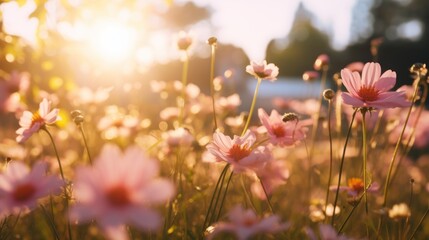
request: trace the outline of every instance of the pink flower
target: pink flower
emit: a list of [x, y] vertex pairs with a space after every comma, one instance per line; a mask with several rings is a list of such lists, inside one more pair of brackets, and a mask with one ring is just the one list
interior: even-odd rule
[[241, 137], [235, 135], [233, 139], [219, 132], [213, 133], [213, 141], [207, 145], [208, 152], [215, 157], [216, 161], [224, 161], [231, 164], [234, 172], [242, 172], [246, 170], [254, 170], [262, 167], [265, 163], [271, 159], [271, 155], [264, 146], [260, 146], [255, 149], [252, 149], [252, 145], [255, 143], [256, 139], [255, 135], [248, 130], [245, 134]]
[[266, 112], [261, 108], [258, 111], [259, 118], [261, 122], [266, 129], [269, 137], [270, 137], [270, 142], [275, 145], [284, 146], [293, 146], [297, 144], [301, 141], [306, 138], [306, 133], [308, 129], [301, 124], [298, 120], [294, 121], [295, 120], [283, 122], [283, 117], [276, 110], [272, 110], [272, 111], [269, 117]]
[[131, 224], [139, 228], [146, 230], [155, 230], [162, 224], [161, 217], [155, 210], [151, 209], [154, 205], [163, 204], [173, 197], [175, 190], [173, 184], [168, 180], [158, 177], [160, 169], [158, 163], [154, 160], [147, 158], [142, 150], [136, 147], [129, 147], [123, 154], [118, 146], [110, 145], [106, 145], [102, 150], [100, 155], [94, 163], [93, 167], [82, 167], [77, 169], [74, 187], [76, 200], [76, 204], [70, 209], [70, 218], [74, 221], [79, 221], [86, 222], [95, 219], [105, 234], [111, 239], [127, 239], [126, 235], [125, 224]]
[[180, 31], [177, 37], [177, 46], [179, 50], [181, 50], [185, 51], [189, 48], [193, 41], [193, 39], [190, 34], [183, 31]]
[[55, 176], [45, 176], [47, 166], [47, 162], [38, 162], [34, 165], [32, 170], [27, 166], [21, 162], [16, 161], [12, 161], [8, 164], [4, 173], [0, 175], [0, 218], [10, 214], [17, 214], [21, 212], [27, 212], [37, 207], [37, 201], [42, 198], [52, 193], [59, 193], [64, 182]]
[[256, 78], [264, 79], [268, 80], [273, 81], [277, 80], [277, 77], [279, 73], [279, 68], [272, 63], [268, 64], [267, 63], [265, 59], [263, 62], [259, 62], [259, 63], [252, 61], [249, 63], [251, 64], [246, 67], [246, 72], [252, 75]]
[[251, 190], [253, 194], [254, 194], [261, 199], [264, 200], [266, 199], [266, 195], [262, 186], [261, 181], [268, 195], [270, 195], [274, 190], [274, 189], [281, 185], [286, 183], [286, 182], [289, 177], [289, 169], [285, 165], [284, 161], [269, 161], [264, 167], [256, 171], [257, 179], [251, 186]]
[[38, 112], [34, 113], [34, 114], [28, 111], [24, 111], [22, 117], [20, 118], [19, 125], [21, 126], [16, 132], [18, 135], [16, 141], [20, 143], [24, 142], [36, 132], [38, 131], [47, 124], [52, 124], [56, 122], [56, 121], [60, 119], [58, 115], [60, 110], [56, 108], [50, 111], [50, 105], [47, 99], [45, 97], [40, 104]]
[[362, 72], [362, 79], [358, 72], [352, 72], [345, 67], [341, 72], [343, 83], [349, 92], [347, 93], [342, 93], [342, 98], [345, 104], [355, 107], [364, 107], [380, 109], [388, 108], [403, 107], [409, 106], [411, 104], [405, 100], [405, 92], [399, 92], [389, 91], [396, 84], [396, 73], [390, 70], [386, 71], [380, 77], [381, 71], [380, 64], [371, 62], [373, 63], [366, 63]]
[[238, 240], [242, 240], [249, 239], [253, 235], [263, 233], [276, 233], [285, 230], [289, 228], [289, 223], [281, 223], [279, 217], [275, 215], [264, 217], [266, 218], [260, 218], [251, 210], [244, 210], [241, 206], [237, 206], [229, 212], [228, 219], [229, 217], [230, 222], [219, 222], [214, 225], [210, 233], [207, 238], [209, 240], [213, 239], [218, 233], [223, 232], [231, 232], [236, 235]]

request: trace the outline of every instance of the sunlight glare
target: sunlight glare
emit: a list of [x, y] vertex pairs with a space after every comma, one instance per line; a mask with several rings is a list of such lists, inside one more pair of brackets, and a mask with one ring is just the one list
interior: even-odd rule
[[136, 42], [136, 33], [133, 29], [122, 24], [111, 21], [105, 21], [103, 22], [99, 22], [94, 25], [92, 37], [90, 43], [90, 47], [94, 50], [96, 54], [105, 59], [111, 61], [116, 61], [123, 60], [127, 57], [130, 57], [132, 50], [135, 46]]

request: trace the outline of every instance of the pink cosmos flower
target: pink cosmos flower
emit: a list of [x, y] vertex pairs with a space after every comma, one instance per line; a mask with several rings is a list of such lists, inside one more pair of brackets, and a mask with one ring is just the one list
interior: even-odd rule
[[306, 137], [307, 128], [303, 126], [301, 122], [295, 121], [290, 121], [284, 122], [282, 118], [283, 118], [276, 110], [272, 110], [270, 117], [261, 107], [258, 111], [259, 118], [261, 122], [266, 129], [269, 137], [270, 137], [270, 142], [275, 145], [284, 146], [293, 146], [299, 143]]
[[263, 62], [256, 62], [252, 61], [249, 63], [251, 64], [246, 67], [246, 72], [252, 75], [256, 78], [264, 79], [268, 80], [273, 81], [277, 80], [277, 77], [279, 73], [279, 68], [272, 63], [268, 64], [267, 63], [265, 59]]
[[19, 135], [16, 137], [16, 141], [20, 143], [24, 142], [36, 132], [38, 131], [47, 124], [52, 124], [56, 122], [56, 121], [60, 119], [58, 115], [60, 110], [56, 108], [50, 111], [50, 105], [47, 99], [45, 97], [40, 104], [38, 112], [34, 113], [34, 114], [28, 111], [24, 111], [22, 116], [20, 119], [19, 124], [21, 127], [15, 132]]
[[151, 208], [155, 205], [164, 204], [173, 197], [175, 190], [173, 184], [169, 180], [158, 177], [160, 169], [157, 161], [147, 158], [142, 150], [134, 146], [127, 148], [123, 154], [118, 146], [110, 145], [106, 145], [102, 150], [99, 156], [94, 163], [93, 167], [82, 167], [77, 169], [74, 187], [76, 200], [76, 204], [70, 209], [70, 218], [74, 221], [88, 222], [93, 219], [97, 221], [103, 232], [111, 239], [127, 239], [127, 233], [125, 229], [125, 224], [131, 224], [144, 230], [155, 230], [162, 225], [161, 215]]
[[286, 182], [289, 177], [289, 170], [283, 161], [269, 161], [264, 167], [256, 171], [257, 178], [255, 182], [251, 186], [251, 192], [264, 201], [266, 199], [266, 195], [263, 188], [261, 187], [261, 181], [268, 195], [269, 195], [278, 187]]
[[381, 109], [387, 108], [404, 107], [411, 105], [406, 101], [404, 92], [389, 91], [396, 84], [396, 73], [390, 70], [388, 70], [381, 75], [381, 68], [379, 64], [371, 62], [372, 63], [366, 63], [362, 72], [362, 77], [356, 72], [352, 72], [346, 68], [340, 71], [344, 86], [348, 89], [348, 93], [342, 93], [342, 98], [345, 104], [355, 107], [363, 107]]
[[307, 71], [303, 73], [302, 77], [304, 81], [311, 81], [319, 78], [320, 76], [319, 72], [315, 71]]
[[265, 163], [271, 159], [271, 155], [265, 147], [260, 146], [255, 149], [251, 149], [256, 140], [256, 136], [248, 129], [245, 134], [241, 137], [235, 135], [233, 139], [219, 132], [213, 133], [213, 141], [206, 146], [210, 154], [214, 156], [217, 162], [224, 161], [231, 164], [234, 172], [242, 172], [246, 170], [254, 170], [262, 167]]
[[17, 214], [21, 212], [27, 212], [37, 207], [37, 201], [42, 198], [52, 193], [59, 193], [64, 183], [61, 179], [56, 176], [47, 176], [45, 175], [48, 164], [45, 162], [37, 162], [30, 171], [30, 168], [21, 162], [16, 161], [12, 161], [8, 164], [4, 173], [0, 174], [0, 218], [4, 217], [9, 214]]
[[213, 239], [218, 233], [223, 232], [230, 232], [236, 235], [238, 240], [243, 240], [248, 239], [252, 236], [256, 234], [265, 233], [276, 233], [285, 230], [289, 228], [290, 224], [286, 223], [281, 223], [280, 219], [277, 215], [273, 215], [262, 218], [258, 217], [252, 210], [244, 210], [241, 206], [237, 206], [231, 210], [228, 215], [230, 222], [219, 222], [215, 224], [212, 228], [210, 233], [207, 238], [209, 240]]

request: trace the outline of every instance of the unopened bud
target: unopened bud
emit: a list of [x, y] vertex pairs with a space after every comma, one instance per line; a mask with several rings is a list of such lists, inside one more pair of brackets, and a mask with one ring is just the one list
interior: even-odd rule
[[207, 41], [208, 44], [212, 46], [216, 46], [217, 42], [217, 38], [215, 37], [210, 37]]
[[315, 71], [307, 71], [303, 73], [302, 77], [304, 81], [308, 81], [308, 82], [319, 78], [319, 73]]
[[294, 121], [298, 121], [298, 116], [294, 113], [285, 113], [282, 118], [282, 121], [285, 122]]
[[330, 101], [330, 100], [334, 99], [335, 95], [335, 92], [331, 89], [326, 89], [325, 91], [324, 89], [323, 95], [324, 99], [328, 101]]
[[325, 54], [320, 54], [315, 61], [313, 68], [318, 71], [321, 70], [329, 65], [329, 60], [330, 62], [329, 56]]
[[192, 43], [192, 39], [188, 34], [184, 32], [180, 32], [179, 35], [177, 42], [178, 49], [181, 50], [186, 51]]
[[74, 110], [70, 113], [72, 118], [75, 118], [77, 116], [82, 115], [82, 112], [79, 110]]

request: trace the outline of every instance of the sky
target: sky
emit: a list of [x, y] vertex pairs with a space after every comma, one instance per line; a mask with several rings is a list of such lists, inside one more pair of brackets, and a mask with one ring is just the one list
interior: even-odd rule
[[350, 44], [358, 40], [371, 32], [371, 17], [369, 12], [374, 0], [282, 0], [231, 0], [225, 1], [195, 0], [179, 0], [176, 2], [186, 2], [191, 1], [200, 6], [210, 7], [212, 13], [210, 21], [214, 25], [217, 36], [224, 42], [243, 48], [250, 59], [259, 60], [264, 60], [266, 49], [270, 41], [274, 39], [283, 39], [287, 42], [287, 36], [290, 31], [300, 8], [309, 13], [309, 19], [316, 28], [330, 36], [331, 46], [337, 50], [342, 50]]

